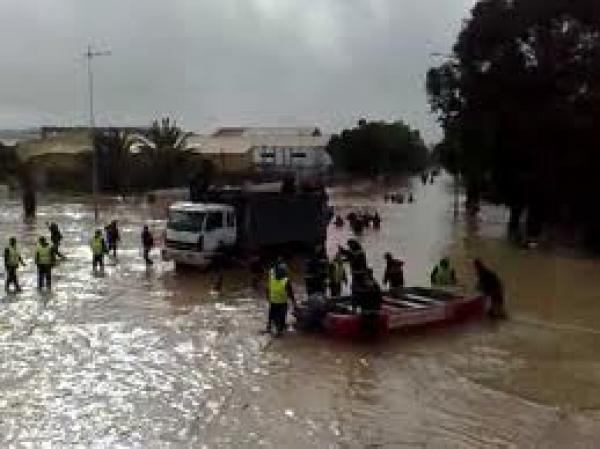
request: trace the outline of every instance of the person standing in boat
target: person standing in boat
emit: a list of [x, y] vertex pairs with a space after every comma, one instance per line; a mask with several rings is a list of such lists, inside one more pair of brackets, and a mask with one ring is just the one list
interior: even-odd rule
[[433, 270], [431, 274], [431, 282], [432, 286], [437, 287], [448, 287], [455, 286], [457, 282], [455, 271], [453, 267], [451, 266], [449, 258], [443, 257]]
[[505, 303], [502, 283], [498, 275], [491, 270], [479, 259], [475, 259], [473, 263], [478, 277], [478, 288], [490, 301], [490, 308], [488, 312], [489, 316], [495, 319], [502, 318], [506, 318]]
[[340, 246], [338, 250], [345, 260], [349, 263], [352, 275], [352, 281], [351, 288], [353, 292], [358, 287], [362, 284], [368, 271], [367, 260], [366, 255], [362, 247], [358, 241], [354, 239], [350, 239], [347, 243], [349, 247], [346, 249]]
[[383, 300], [382, 291], [375, 278], [372, 269], [368, 269], [366, 274], [356, 294], [356, 301], [360, 307], [361, 321], [362, 330], [365, 336], [373, 336], [377, 334], [377, 330], [379, 313]]
[[322, 245], [317, 245], [313, 254], [307, 262], [306, 266], [305, 283], [307, 295], [320, 294], [325, 296], [328, 273], [328, 265], [329, 263], [324, 249]]
[[331, 297], [335, 298], [340, 296], [342, 291], [343, 285], [347, 284], [347, 278], [345, 269], [344, 262], [342, 255], [338, 252], [331, 262], [329, 264], [329, 271], [328, 269], [329, 279], [330, 293]]
[[390, 291], [400, 291], [404, 286], [404, 275], [403, 271], [404, 261], [394, 258], [391, 253], [387, 252], [384, 256], [386, 263], [386, 267], [383, 280], [383, 286], [389, 285]]

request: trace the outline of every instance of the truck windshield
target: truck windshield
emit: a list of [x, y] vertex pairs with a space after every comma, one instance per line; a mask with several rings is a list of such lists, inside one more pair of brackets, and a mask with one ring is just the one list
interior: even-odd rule
[[186, 232], [202, 232], [206, 213], [200, 212], [193, 212], [170, 211], [169, 214], [168, 228], [175, 231]]

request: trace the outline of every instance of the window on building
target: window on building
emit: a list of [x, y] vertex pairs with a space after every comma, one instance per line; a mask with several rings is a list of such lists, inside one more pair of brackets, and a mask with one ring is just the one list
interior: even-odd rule
[[207, 232], [223, 228], [223, 213], [221, 212], [211, 212], [210, 214], [209, 212], [206, 222], [206, 230]]
[[304, 152], [298, 151], [293, 151], [292, 153], [292, 157], [295, 158], [306, 158], [307, 156], [308, 155]]
[[262, 158], [274, 158], [275, 156], [275, 150], [263, 149], [260, 154]]

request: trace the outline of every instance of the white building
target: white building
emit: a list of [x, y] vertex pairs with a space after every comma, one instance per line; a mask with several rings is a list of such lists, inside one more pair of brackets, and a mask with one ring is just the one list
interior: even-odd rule
[[326, 174], [332, 166], [332, 161], [326, 149], [330, 136], [324, 136], [315, 128], [221, 128], [210, 136], [193, 136], [188, 139], [188, 150], [202, 155], [216, 162], [217, 167], [224, 171], [238, 170], [243, 166], [249, 170], [267, 175], [292, 174], [301, 178], [319, 176]]

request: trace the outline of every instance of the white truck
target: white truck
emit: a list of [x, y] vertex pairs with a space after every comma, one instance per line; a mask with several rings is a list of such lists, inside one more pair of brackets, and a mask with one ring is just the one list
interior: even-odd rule
[[327, 204], [327, 196], [323, 190], [307, 192], [284, 193], [279, 185], [270, 189], [258, 189], [250, 187], [237, 187], [215, 188], [199, 192], [191, 192], [192, 202], [176, 202], [169, 207], [165, 244], [162, 254], [164, 260], [173, 260], [177, 266], [188, 265], [203, 267], [208, 266], [217, 256], [234, 254], [238, 256], [261, 254], [268, 249], [292, 245], [313, 248], [317, 244], [325, 242], [327, 225], [330, 219]]
[[237, 233], [235, 209], [233, 207], [225, 204], [208, 204], [188, 202], [176, 202], [169, 207], [165, 246], [163, 250], [163, 260], [173, 260], [178, 265], [208, 266], [218, 252], [235, 246]]

